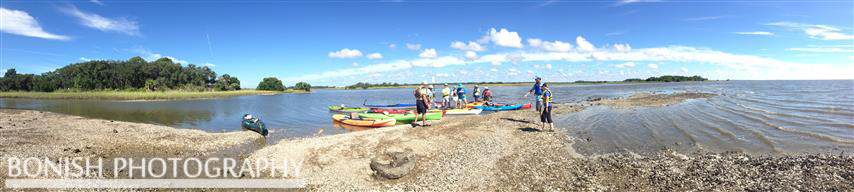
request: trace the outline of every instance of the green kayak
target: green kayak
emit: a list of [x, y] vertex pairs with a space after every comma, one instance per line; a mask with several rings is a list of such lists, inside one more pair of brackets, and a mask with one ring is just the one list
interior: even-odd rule
[[328, 108], [331, 112], [338, 113], [358, 113], [365, 112], [369, 110], [369, 108], [350, 108], [338, 106], [328, 106]]
[[[360, 112], [359, 117], [365, 119], [388, 119], [392, 118], [401, 123], [410, 123], [415, 120], [415, 114], [391, 114], [387, 115], [379, 113], [361, 113]], [[441, 120], [442, 118], [442, 113], [427, 113], [427, 120]]]

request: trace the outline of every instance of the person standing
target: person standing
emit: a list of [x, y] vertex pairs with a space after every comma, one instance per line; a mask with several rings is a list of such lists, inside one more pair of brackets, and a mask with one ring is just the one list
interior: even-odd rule
[[428, 89], [428, 101], [429, 101], [431, 105], [430, 105], [432, 108], [435, 103], [435, 97], [434, 86], [431, 84]]
[[545, 130], [545, 127], [547, 123], [549, 126], [549, 131], [552, 132], [554, 131], [554, 127], [553, 123], [552, 116], [551, 117], [553, 106], [552, 107], [554, 98], [548, 86], [548, 84], [544, 83], [542, 85], [543, 94], [542, 95], [543, 108], [539, 111], [542, 124], [541, 130]]
[[538, 111], [538, 112], [542, 110], [542, 93], [541, 80], [540, 76], [535, 78], [535, 83], [528, 93], [527, 92], [523, 98], [527, 98], [531, 93], [534, 93], [535, 97], [534, 101], [535, 105], [535, 106], [534, 110]]
[[421, 86], [417, 87], [415, 90], [414, 95], [416, 98], [416, 104], [415, 121], [413, 121], [413, 126], [416, 126], [420, 113], [423, 117], [422, 124], [420, 125], [425, 126], [431, 126], [426, 122], [427, 116], [427, 110], [429, 109], [430, 103], [428, 93], [428, 89], [426, 86], [426, 82], [422, 82]]
[[442, 103], [443, 108], [449, 108], [450, 104], [450, 101], [451, 89], [449, 88], [447, 82], [446, 84], [445, 82], [444, 87], [442, 90], [442, 94], [443, 98]]
[[487, 103], [490, 102], [491, 102], [492, 98], [492, 92], [488, 87], [484, 87], [483, 96], [483, 101]]
[[479, 85], [474, 85], [473, 92], [474, 103], [475, 102], [480, 102], [481, 91], [480, 90], [478, 86]]
[[457, 90], [456, 88], [456, 93], [458, 97], [458, 101], [456, 103], [457, 108], [465, 108], [467, 103], [468, 103], [466, 99], [466, 92], [464, 87], [462, 83], [461, 82], [458, 86]]

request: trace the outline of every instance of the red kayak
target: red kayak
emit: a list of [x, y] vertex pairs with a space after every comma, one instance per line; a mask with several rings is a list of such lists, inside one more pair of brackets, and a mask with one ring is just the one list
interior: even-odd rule
[[401, 114], [412, 113], [415, 111], [411, 110], [392, 109], [376, 108], [371, 108], [369, 112], [374, 113], [385, 113], [387, 112], [389, 114]]

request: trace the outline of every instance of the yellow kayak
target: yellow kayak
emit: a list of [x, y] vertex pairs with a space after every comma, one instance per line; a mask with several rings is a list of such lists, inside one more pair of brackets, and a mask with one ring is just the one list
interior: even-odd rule
[[345, 115], [336, 114], [338, 115], [332, 115], [332, 119], [336, 122], [348, 125], [364, 127], [381, 127], [394, 126], [396, 122], [396, 120], [392, 118], [390, 119], [381, 119], [369, 120], [355, 119], [351, 119]]

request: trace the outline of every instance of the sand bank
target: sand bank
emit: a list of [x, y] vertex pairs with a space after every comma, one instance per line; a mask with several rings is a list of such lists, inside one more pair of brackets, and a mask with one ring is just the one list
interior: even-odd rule
[[[488, 115], [451, 117], [427, 127], [412, 127], [407, 125], [319, 137], [288, 140], [237, 156], [245, 156], [249, 158], [305, 159], [299, 177], [308, 180], [308, 190], [338, 191], [343, 190], [440, 190], [444, 191], [497, 190], [635, 191], [648, 190], [676, 191], [693, 190], [750, 190], [769, 191], [773, 190], [842, 191], [854, 190], [854, 158], [850, 154], [842, 155], [827, 154], [796, 156], [779, 155], [771, 156], [754, 156], [738, 153], [707, 153], [681, 154], [667, 150], [649, 154], [624, 153], [592, 156], [584, 156], [575, 152], [573, 144], [586, 141], [569, 135], [572, 125], [557, 125], [558, 131], [545, 133], [539, 129], [538, 117], [532, 109], [494, 113]], [[165, 155], [197, 157], [224, 155], [235, 156], [233, 149], [258, 141], [261, 137], [252, 132], [214, 133], [152, 125], [91, 119], [50, 113], [16, 110], [0, 110], [4, 118], [0, 120], [0, 152], [5, 156], [100, 156], [109, 157], [126, 156], [147, 157]], [[617, 107], [652, 107], [681, 102], [685, 100], [715, 96], [710, 94], [679, 93], [670, 95], [633, 96], [626, 101], [606, 100], [558, 105], [555, 114], [577, 112], [591, 105], [611, 105]], [[409, 174], [399, 179], [391, 180], [377, 177], [369, 167], [371, 159], [386, 151], [411, 150], [417, 158], [415, 167]]]

